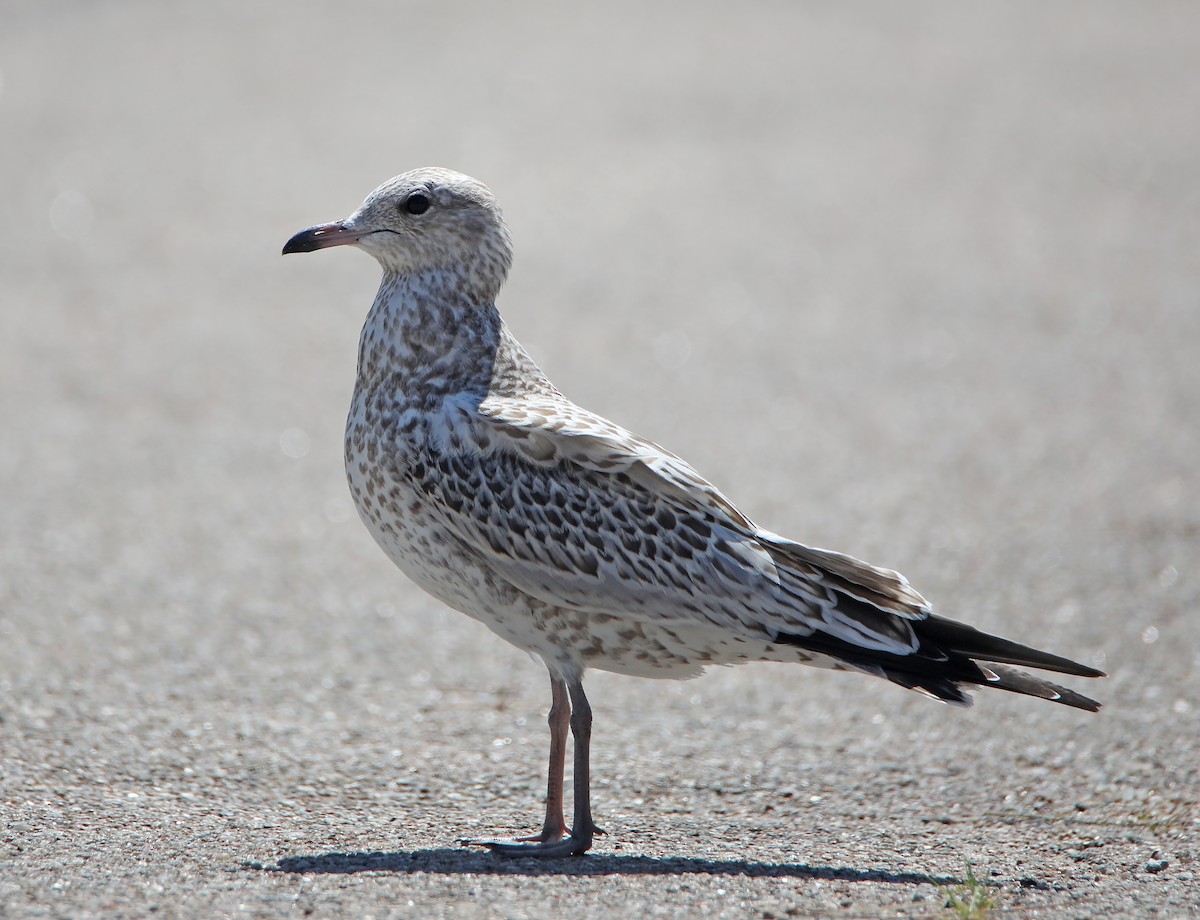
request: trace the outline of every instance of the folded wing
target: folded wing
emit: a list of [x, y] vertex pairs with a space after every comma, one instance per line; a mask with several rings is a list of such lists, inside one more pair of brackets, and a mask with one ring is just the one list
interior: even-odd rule
[[681, 458], [585, 410], [550, 397], [541, 401], [494, 398], [447, 407], [445, 444], [429, 453], [437, 460], [414, 473], [441, 522], [512, 585], [552, 605], [671, 624], [692, 623], [716, 626], [737, 635], [815, 652], [948, 702], [970, 703], [960, 684], [988, 685], [1088, 709], [1099, 708], [1093, 700], [1004, 665], [1016, 664], [1094, 677], [1098, 671], [931, 614], [929, 605], [901, 575], [842, 554], [799, 544], [759, 528]]
[[479, 404], [464, 403], [446, 408], [449, 434], [432, 464], [420, 471], [419, 483], [444, 523], [510, 583], [548, 603], [594, 612], [640, 617], [660, 622], [703, 622], [770, 642], [775, 635], [827, 632], [850, 643], [902, 654], [917, 644], [908, 622], [928, 615], [928, 606], [898, 573], [870, 566], [850, 557], [797, 544], [760, 529], [686, 462], [656, 445], [565, 401], [490, 398]]

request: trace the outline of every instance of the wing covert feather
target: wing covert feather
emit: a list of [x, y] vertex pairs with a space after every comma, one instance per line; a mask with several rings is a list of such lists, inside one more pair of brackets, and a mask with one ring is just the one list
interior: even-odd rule
[[[888, 613], [916, 619], [926, 614], [913, 602], [923, 603], [900, 576], [840, 555], [795, 544], [759, 529], [685, 461], [646, 440], [570, 404], [492, 399], [455, 408], [448, 425], [459, 432], [447, 441], [460, 447], [433, 452], [438, 461], [425, 467], [418, 482], [446, 526], [512, 584], [548, 603], [590, 611], [669, 621], [706, 622], [772, 642], [778, 633], [828, 632], [869, 647], [904, 653], [915, 645], [911, 630]], [[847, 596], [864, 603], [840, 603]]]

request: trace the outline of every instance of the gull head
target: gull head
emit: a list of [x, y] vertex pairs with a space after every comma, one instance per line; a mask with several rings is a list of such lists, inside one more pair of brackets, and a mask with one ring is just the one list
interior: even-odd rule
[[362, 205], [344, 220], [310, 227], [294, 235], [283, 247], [283, 253], [307, 252], [342, 245], [353, 245], [371, 254], [379, 262], [386, 275], [403, 276], [437, 271], [459, 279], [494, 299], [507, 274], [512, 258], [512, 243], [501, 212], [492, 192], [480, 181], [452, 170], [431, 167], [413, 170], [389, 180], [367, 196]]

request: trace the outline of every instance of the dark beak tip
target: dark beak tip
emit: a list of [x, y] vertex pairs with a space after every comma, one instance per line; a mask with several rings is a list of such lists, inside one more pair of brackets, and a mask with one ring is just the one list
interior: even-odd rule
[[282, 250], [282, 254], [310, 252], [334, 246], [350, 244], [360, 239], [361, 233], [349, 229], [341, 221], [307, 228], [297, 233], [286, 242]]
[[285, 244], [282, 250], [283, 255], [294, 253], [310, 252], [318, 248], [317, 243], [318, 238], [314, 232], [315, 228], [308, 228], [292, 236]]

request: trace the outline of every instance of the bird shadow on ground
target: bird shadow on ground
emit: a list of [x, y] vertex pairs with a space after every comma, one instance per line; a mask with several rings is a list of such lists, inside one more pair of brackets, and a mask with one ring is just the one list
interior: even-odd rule
[[795, 878], [912, 885], [921, 884], [945, 885], [960, 883], [955, 877], [877, 869], [862, 869], [789, 863], [779, 863], [673, 857], [664, 858], [618, 855], [595, 855], [549, 859], [525, 858], [501, 858], [491, 854], [452, 848], [438, 848], [395, 852], [331, 853], [280, 858], [276, 866], [246, 864], [242, 868], [289, 874], [352, 874], [365, 872], [420, 873], [453, 875], [574, 876], [635, 875], [697, 875]]

